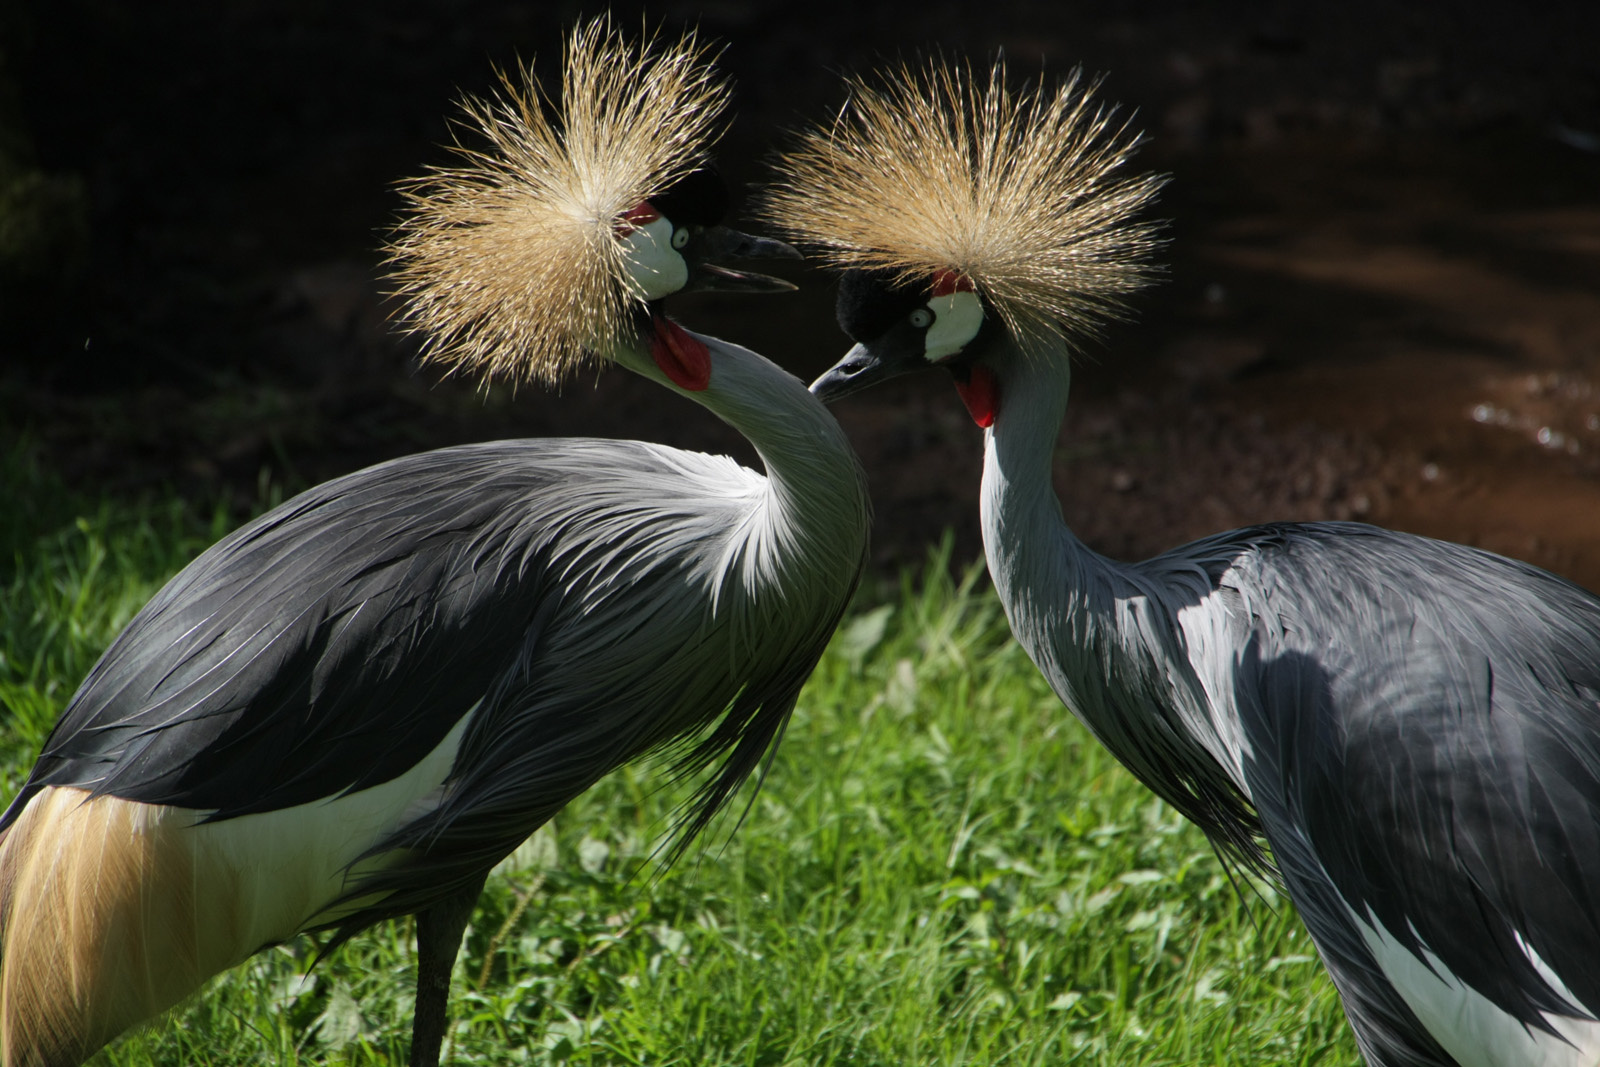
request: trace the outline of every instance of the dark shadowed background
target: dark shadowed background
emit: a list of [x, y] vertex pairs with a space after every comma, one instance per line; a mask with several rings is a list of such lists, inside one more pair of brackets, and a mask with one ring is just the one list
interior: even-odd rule
[[[623, 26], [695, 24], [727, 45], [722, 65], [735, 81], [737, 117], [717, 156], [730, 176], [755, 183], [786, 130], [839, 104], [839, 74], [934, 48], [982, 61], [1003, 48], [1015, 76], [1057, 76], [1082, 63], [1150, 136], [1139, 163], [1174, 175], [1158, 213], [1171, 220], [1166, 281], [1138, 301], [1139, 318], [1084, 355], [1056, 479], [1070, 520], [1091, 545], [1118, 556], [1146, 555], [1216, 529], [1275, 518], [1358, 518], [1492, 548], [1600, 585], [1600, 4], [1337, 3], [930, 3], [613, 5]], [[248, 506], [266, 483], [294, 489], [390, 456], [469, 439], [554, 434], [633, 436], [751, 457], [738, 438], [698, 408], [616, 370], [551, 393], [476, 390], [414, 366], [414, 348], [388, 331], [377, 248], [399, 205], [393, 183], [443, 160], [454, 99], [491, 88], [494, 68], [532, 57], [554, 77], [564, 30], [600, 5], [427, 2], [0, 2], [0, 447], [22, 440], [74, 486], [131, 494], [166, 490]], [[884, 567], [921, 559], [927, 543], [953, 528], [959, 560], [976, 556], [979, 437], [948, 384], [931, 375], [840, 404], [837, 412], [864, 456], [877, 506], [876, 557]], [[808, 379], [844, 351], [824, 273], [794, 269], [802, 292], [781, 298], [682, 298], [672, 310], [689, 325], [749, 345]]]

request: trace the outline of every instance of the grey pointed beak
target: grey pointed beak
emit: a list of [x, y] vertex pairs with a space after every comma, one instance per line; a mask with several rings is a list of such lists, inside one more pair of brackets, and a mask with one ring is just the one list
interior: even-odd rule
[[698, 235], [693, 253], [690, 279], [683, 291], [707, 291], [757, 293], [772, 293], [792, 291], [797, 288], [793, 283], [771, 276], [724, 267], [716, 261], [727, 258], [742, 259], [801, 259], [800, 253], [788, 244], [772, 239], [750, 235], [722, 226], [712, 226]]
[[929, 367], [928, 362], [915, 352], [897, 354], [880, 352], [858, 343], [847, 352], [844, 357], [811, 384], [810, 391], [824, 402], [831, 402], [893, 378]]

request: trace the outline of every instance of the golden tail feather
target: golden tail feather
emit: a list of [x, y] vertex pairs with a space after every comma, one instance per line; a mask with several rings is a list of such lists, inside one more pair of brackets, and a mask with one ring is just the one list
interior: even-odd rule
[[34, 796], [0, 844], [0, 1067], [67, 1067], [80, 1063], [121, 1032], [166, 1010], [192, 992], [217, 968], [197, 951], [193, 853], [172, 825], [193, 823], [173, 809], [88, 794], [79, 789], [51, 787]]

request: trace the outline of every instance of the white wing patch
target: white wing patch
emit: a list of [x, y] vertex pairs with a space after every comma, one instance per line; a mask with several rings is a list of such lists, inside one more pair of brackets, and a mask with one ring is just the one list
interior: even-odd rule
[[[197, 869], [209, 867], [216, 884], [232, 887], [232, 899], [222, 902], [231, 931], [217, 931], [246, 957], [263, 945], [287, 939], [308, 926], [330, 921], [360, 906], [354, 903], [335, 913], [323, 910], [344, 892], [349, 879], [383, 864], [384, 856], [350, 866], [379, 841], [436, 803], [473, 712], [467, 713], [426, 757], [400, 776], [370, 788], [275, 811], [257, 813], [188, 827], [186, 832], [193, 835]], [[184, 813], [197, 820], [205, 813]]]
[[[1600, 1023], [1592, 1019], [1545, 1013], [1545, 1018], [1561, 1037], [1530, 1029], [1457, 978], [1434, 953], [1425, 950], [1423, 960], [1412, 954], [1377, 919], [1369, 923], [1352, 909], [1353, 918], [1384, 974], [1436, 1041], [1464, 1067], [1593, 1067], [1600, 1062]], [[1579, 1003], [1562, 981], [1519, 935], [1518, 942], [1527, 957], [1552, 988], [1575, 1004]]]
[[[326, 908], [343, 893], [357, 858], [403, 823], [417, 805], [439, 795], [468, 722], [470, 711], [435, 749], [407, 773], [372, 788], [276, 811], [203, 824], [206, 812], [91, 795], [79, 787], [47, 787], [31, 798], [0, 844], [0, 881], [4, 881], [5, 952], [0, 964], [0, 1057], [9, 1063], [78, 1063], [127, 1027], [154, 1016], [194, 992], [208, 977], [316, 922], [339, 917]], [[393, 860], [392, 855], [361, 862], [359, 869]]]

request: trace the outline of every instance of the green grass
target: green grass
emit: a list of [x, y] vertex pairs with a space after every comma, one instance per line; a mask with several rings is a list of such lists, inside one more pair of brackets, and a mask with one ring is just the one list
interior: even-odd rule
[[[736, 810], [678, 866], [664, 872], [650, 859], [684, 794], [646, 764], [617, 773], [568, 808], [492, 877], [457, 970], [447, 1062], [470, 1064], [892, 1065], [985, 1064], [1360, 1064], [1333, 991], [1294, 912], [1268, 889], [1246, 909], [1201, 836], [1124, 773], [1062, 708], [1010, 637], [992, 592], [977, 573], [956, 584], [937, 561], [921, 579], [865, 597], [809, 684], [769, 776], [735, 834]], [[123, 507], [75, 498], [16, 455], [0, 457], [0, 496], [17, 504], [0, 527], [0, 698], [8, 708], [0, 755], [8, 795], [16, 790], [50, 723], [105, 644], [170, 573], [222, 531], [225, 521], [172, 502]], [[302, 941], [265, 952], [215, 982], [169, 1018], [111, 1047], [105, 1064], [403, 1063], [408, 1044], [413, 960], [408, 922], [376, 927], [307, 973], [314, 946]]]

